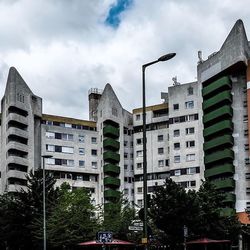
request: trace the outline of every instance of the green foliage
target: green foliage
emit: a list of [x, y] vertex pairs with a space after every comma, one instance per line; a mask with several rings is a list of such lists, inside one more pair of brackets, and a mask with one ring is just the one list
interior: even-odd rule
[[91, 203], [90, 194], [84, 189], [77, 189], [70, 191], [68, 187], [65, 183], [60, 190], [60, 195], [57, 203], [51, 215], [48, 219], [47, 229], [48, 233], [48, 241], [51, 246], [54, 247], [69, 249], [73, 248], [77, 243], [88, 240], [92, 239], [95, 235], [97, 228], [97, 221], [93, 213], [94, 209]]
[[135, 210], [132, 205], [127, 201], [129, 200], [124, 199], [122, 195], [114, 202], [112, 202], [105, 204], [104, 209], [104, 214], [102, 215], [104, 218], [101, 228], [103, 230], [112, 231], [113, 233], [113, 237], [119, 239], [128, 240], [128, 235], [131, 233], [128, 229], [129, 225], [131, 225], [132, 220], [134, 220], [136, 215], [135, 214]]
[[204, 237], [207, 237], [217, 239], [226, 239], [235, 240], [240, 232], [240, 224], [235, 216], [226, 217], [222, 215], [221, 210], [223, 206], [224, 195], [218, 192], [213, 185], [204, 181], [198, 192], [192, 191], [186, 192], [184, 188], [174, 182], [170, 179], [167, 179], [165, 185], [157, 189], [152, 198], [150, 206], [150, 211], [151, 217], [158, 229], [164, 232], [163, 241], [173, 247], [176, 247], [182, 243], [184, 239], [183, 230], [184, 225], [188, 227], [189, 239]]

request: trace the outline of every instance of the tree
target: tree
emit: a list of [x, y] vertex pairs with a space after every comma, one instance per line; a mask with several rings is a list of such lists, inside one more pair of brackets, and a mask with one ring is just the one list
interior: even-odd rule
[[175, 248], [183, 242], [183, 229], [184, 225], [188, 226], [191, 222], [191, 219], [198, 209], [197, 201], [195, 195], [193, 191], [186, 193], [184, 188], [176, 183], [171, 179], [167, 179], [164, 185], [158, 187], [152, 197], [150, 204], [150, 215], [157, 228], [161, 230], [165, 233], [165, 237], [162, 238], [165, 244], [169, 245], [173, 248]]
[[97, 228], [97, 221], [95, 216], [93, 212], [94, 208], [91, 202], [91, 196], [89, 192], [83, 188], [79, 189], [70, 190], [68, 184], [63, 184], [60, 189], [60, 195], [57, 203], [48, 219], [47, 227], [48, 237], [48, 243], [53, 247], [60, 249], [64, 248], [67, 249], [74, 249], [77, 244], [78, 243], [94, 238]]
[[[4, 245], [10, 249], [37, 249], [41, 248], [42, 244], [41, 238], [36, 237], [42, 230], [42, 182], [43, 184], [42, 175], [42, 169], [34, 172], [30, 172], [27, 176], [27, 189], [14, 193], [6, 193], [0, 196], [0, 241], [5, 242]], [[47, 206], [48, 216], [52, 209], [53, 205], [57, 198], [58, 194], [57, 190], [54, 187], [55, 179], [49, 174], [47, 172], [45, 177], [47, 200]]]
[[128, 240], [128, 237], [130, 232], [128, 228], [136, 217], [136, 213], [134, 208], [121, 194], [117, 199], [112, 202], [108, 203], [105, 204], [104, 209], [104, 214], [103, 212], [102, 216], [104, 219], [102, 224], [101, 227], [102, 230], [112, 231], [114, 237], [119, 239]]
[[167, 179], [165, 185], [157, 189], [152, 198], [150, 206], [150, 211], [151, 217], [157, 228], [164, 232], [163, 241], [174, 249], [181, 248], [181, 244], [184, 239], [183, 231], [184, 225], [187, 226], [189, 239], [204, 237], [210, 237], [216, 239], [226, 239], [235, 240], [239, 234], [240, 230], [240, 224], [235, 215], [231, 216], [224, 216], [222, 212], [223, 210], [225, 196], [218, 191], [210, 182], [203, 182], [198, 192], [192, 191], [186, 192], [184, 188], [174, 182], [170, 179]]

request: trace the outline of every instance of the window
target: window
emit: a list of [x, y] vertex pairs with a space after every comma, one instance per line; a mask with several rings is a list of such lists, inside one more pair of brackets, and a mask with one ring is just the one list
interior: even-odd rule
[[180, 176], [181, 174], [181, 170], [179, 169], [177, 170], [175, 170], [174, 173], [175, 176]]
[[137, 169], [142, 169], [142, 163], [137, 163], [137, 167], [136, 165]]
[[197, 172], [196, 167], [192, 167], [187, 169], [187, 174], [196, 174]]
[[185, 105], [186, 109], [190, 109], [194, 108], [194, 101], [188, 101], [184, 103], [186, 104]]
[[68, 147], [62, 146], [61, 152], [66, 153], [73, 154], [74, 152], [74, 148], [72, 147]]
[[68, 134], [62, 133], [62, 140], [73, 141], [73, 134]]
[[95, 137], [91, 137], [91, 142], [92, 144], [96, 144], [97, 142], [97, 138]]
[[128, 141], [124, 141], [124, 147], [127, 147], [128, 145]]
[[179, 137], [180, 135], [180, 130], [178, 129], [176, 130], [174, 130], [174, 137]]
[[143, 138], [138, 138], [137, 140], [136, 138], [136, 143], [137, 145], [141, 145], [143, 140], [141, 139]]
[[195, 147], [195, 141], [186, 141], [186, 146], [187, 148], [194, 147]]
[[128, 157], [128, 153], [124, 153], [124, 158], [127, 159]]
[[46, 132], [46, 138], [53, 139], [55, 139], [55, 133], [51, 132]]
[[190, 181], [190, 185], [191, 187], [195, 187], [196, 185], [196, 181]]
[[83, 176], [81, 175], [77, 175], [76, 178], [78, 180], [83, 180]]
[[139, 194], [143, 192], [143, 188], [142, 187], [138, 187], [137, 189], [137, 193], [139, 193]]
[[175, 110], [179, 110], [179, 104], [173, 104], [173, 109]]
[[186, 161], [195, 161], [195, 154], [187, 154], [186, 157]]
[[93, 169], [97, 169], [97, 162], [92, 162], [91, 164]]
[[163, 167], [164, 165], [164, 160], [159, 160], [158, 163], [158, 167]]
[[247, 173], [245, 174], [246, 180], [250, 180], [250, 173]]
[[158, 148], [158, 154], [163, 154], [164, 152], [164, 148]]
[[141, 150], [137, 151], [136, 152], [136, 157], [142, 157], [143, 155], [143, 151]]
[[46, 145], [46, 151], [50, 152], [54, 152], [55, 150], [55, 146], [53, 145]]
[[191, 128], [186, 128], [186, 135], [193, 134], [194, 134], [195, 128], [193, 127], [189, 127]]
[[174, 143], [174, 150], [180, 150], [180, 143]]
[[67, 166], [73, 167], [74, 165], [74, 160], [67, 160]]
[[97, 150], [96, 149], [92, 149], [91, 152], [92, 157], [93, 156], [97, 156]]
[[158, 135], [158, 142], [164, 141], [163, 140], [163, 135]]
[[85, 153], [85, 149], [83, 148], [79, 148], [79, 153], [80, 155], [84, 155]]
[[127, 195], [128, 195], [129, 192], [127, 191], [129, 191], [126, 187], [124, 190], [124, 194]]
[[55, 159], [53, 158], [45, 158], [45, 160], [46, 164], [51, 165], [55, 165]]
[[84, 135], [79, 135], [78, 139], [79, 137], [79, 142], [84, 143], [85, 140]]
[[140, 119], [140, 114], [137, 114], [136, 117], [136, 121], [139, 121]]
[[112, 115], [116, 116], [117, 118], [118, 114], [117, 109], [113, 107], [112, 110]]
[[137, 204], [139, 207], [143, 207], [143, 201], [144, 200], [140, 199], [138, 201], [137, 199]]
[[128, 165], [125, 164], [124, 166], [124, 170], [127, 170], [128, 169]]
[[85, 167], [85, 161], [81, 160], [79, 162], [79, 167]]
[[188, 91], [188, 95], [193, 95], [193, 88], [191, 86], [186, 90]]
[[176, 155], [178, 156], [174, 156], [174, 162], [176, 163], [180, 163], [180, 155]]

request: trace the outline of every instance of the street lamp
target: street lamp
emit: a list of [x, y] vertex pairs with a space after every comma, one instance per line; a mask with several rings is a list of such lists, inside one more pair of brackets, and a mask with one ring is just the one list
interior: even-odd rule
[[146, 250], [147, 248], [147, 243], [148, 239], [147, 230], [147, 164], [146, 145], [146, 114], [145, 95], [145, 68], [149, 66], [156, 63], [169, 60], [173, 58], [176, 54], [177, 53], [171, 53], [164, 55], [159, 58], [156, 60], [143, 65], [142, 66], [142, 89], [143, 109], [143, 188], [144, 208], [144, 213], [143, 228], [143, 232], [144, 240], [146, 241], [145, 248]]
[[43, 155], [41, 156], [43, 160], [43, 241], [44, 239], [43, 249], [46, 250], [46, 198], [45, 181], [45, 159], [47, 158], [51, 158], [54, 156], [50, 155]]

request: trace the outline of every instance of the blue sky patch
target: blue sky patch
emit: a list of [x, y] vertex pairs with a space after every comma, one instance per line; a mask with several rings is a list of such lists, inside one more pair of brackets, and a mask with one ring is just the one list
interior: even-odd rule
[[116, 3], [117, 4], [113, 4], [110, 9], [107, 17], [105, 21], [106, 24], [113, 27], [113, 28], [117, 28], [119, 25], [121, 21], [120, 18], [120, 13], [124, 12], [124, 11], [130, 7], [133, 1], [134, 0], [117, 0]]

